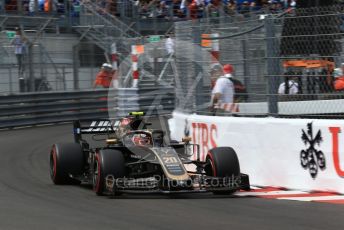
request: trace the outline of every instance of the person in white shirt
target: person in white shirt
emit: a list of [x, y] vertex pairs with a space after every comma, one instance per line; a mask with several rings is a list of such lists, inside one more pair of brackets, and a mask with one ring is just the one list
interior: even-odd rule
[[174, 40], [170, 37], [172, 36], [167, 36], [166, 42], [165, 43], [165, 47], [168, 54], [169, 55], [175, 54], [174, 53], [174, 46], [175, 48]]
[[218, 108], [226, 110], [227, 106], [229, 108], [233, 104], [234, 96], [234, 85], [232, 81], [229, 79], [231, 78], [234, 71], [233, 65], [227, 64], [223, 66], [223, 71], [224, 75], [218, 78], [212, 91], [213, 96], [213, 100], [212, 102], [213, 108]]
[[[299, 90], [299, 86], [295, 79], [291, 79], [288, 81], [289, 87], [289, 92], [287, 94], [293, 95], [298, 94]], [[286, 91], [285, 82], [282, 82], [279, 86], [278, 90], [278, 94], [286, 94]]]
[[10, 44], [14, 46], [14, 52], [16, 56], [18, 65], [18, 73], [21, 77], [24, 71], [24, 65], [23, 61], [26, 50], [26, 39], [22, 34], [20, 29], [18, 28], [16, 28], [16, 34], [12, 40]]

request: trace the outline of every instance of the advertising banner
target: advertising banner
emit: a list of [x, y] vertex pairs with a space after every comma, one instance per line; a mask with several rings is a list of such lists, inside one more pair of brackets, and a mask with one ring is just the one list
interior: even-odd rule
[[262, 118], [224, 117], [190, 115], [174, 112], [173, 117], [169, 122], [172, 139], [179, 140], [186, 135], [192, 137], [192, 142], [200, 145], [201, 158], [204, 159], [208, 150], [220, 146], [230, 146], [237, 152], [242, 172], [249, 174], [252, 185], [286, 187], [292, 189], [334, 191], [344, 193], [344, 120], [296, 119]]

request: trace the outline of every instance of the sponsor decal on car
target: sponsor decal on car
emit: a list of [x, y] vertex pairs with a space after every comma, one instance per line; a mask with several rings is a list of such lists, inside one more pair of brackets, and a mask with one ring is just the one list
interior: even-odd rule
[[91, 126], [90, 124], [89, 128], [82, 130], [84, 132], [102, 132], [106, 131], [115, 130], [119, 127], [120, 123], [120, 121], [92, 121]]

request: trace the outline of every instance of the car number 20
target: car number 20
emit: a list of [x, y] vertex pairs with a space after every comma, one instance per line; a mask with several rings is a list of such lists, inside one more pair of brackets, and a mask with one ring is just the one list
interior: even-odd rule
[[178, 162], [177, 158], [172, 156], [173, 157], [163, 157], [163, 160], [165, 164], [167, 164], [178, 163]]

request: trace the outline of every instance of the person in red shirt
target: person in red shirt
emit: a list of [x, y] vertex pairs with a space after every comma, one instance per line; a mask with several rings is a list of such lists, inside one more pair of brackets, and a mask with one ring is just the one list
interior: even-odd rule
[[105, 63], [104, 63], [101, 68], [101, 69], [98, 73], [94, 82], [93, 87], [94, 88], [98, 87], [96, 86], [101, 86], [104, 88], [108, 88], [110, 87], [113, 76], [114, 73], [113, 73], [111, 64]]
[[197, 3], [195, 0], [191, 1], [188, 2], [190, 2], [188, 7], [190, 14], [191, 19], [193, 19], [193, 20], [197, 19], [197, 12], [198, 8]]

